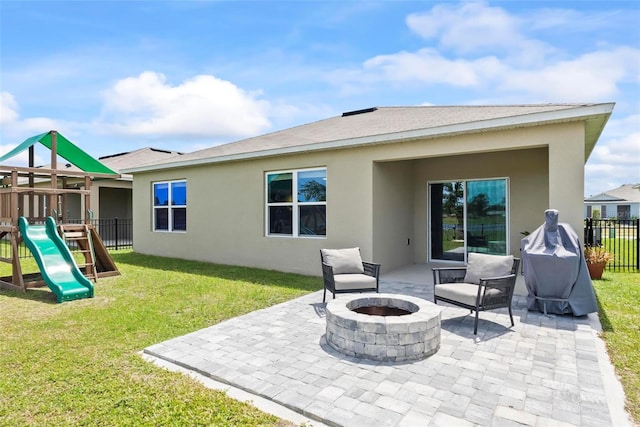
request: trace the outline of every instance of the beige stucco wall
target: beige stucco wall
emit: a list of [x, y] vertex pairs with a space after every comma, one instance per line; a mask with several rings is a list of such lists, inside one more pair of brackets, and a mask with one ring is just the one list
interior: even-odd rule
[[404, 160], [374, 164], [373, 186], [375, 190], [373, 210], [374, 226], [374, 253], [376, 260], [383, 260], [387, 269], [394, 269], [410, 263], [427, 263], [429, 242], [428, 225], [428, 182], [494, 178], [507, 178], [509, 185], [509, 252], [519, 257], [521, 232], [536, 229], [544, 219], [544, 210], [548, 208], [549, 199], [548, 188], [548, 156], [546, 147], [504, 152], [480, 153], [413, 160]]
[[413, 179], [413, 161], [397, 161], [395, 162], [374, 163], [373, 176], [373, 186], [375, 190], [373, 194], [373, 254], [376, 261], [384, 259], [383, 272], [405, 265], [413, 258], [413, 247], [416, 243], [414, 229], [414, 197], [415, 183]]
[[[508, 177], [510, 185], [510, 252], [519, 256], [520, 232], [534, 229], [544, 221], [543, 211], [550, 206], [560, 209], [562, 222], [571, 222], [579, 230], [582, 225], [582, 188], [584, 157], [584, 132], [581, 124], [571, 123], [554, 125], [373, 146], [276, 157], [256, 160], [135, 174], [133, 187], [134, 211], [134, 250], [143, 253], [312, 274], [320, 274], [319, 248], [359, 246], [365, 259], [383, 263], [383, 271], [407, 264], [427, 261], [427, 185], [429, 181], [500, 177]], [[299, 169], [310, 167], [327, 167], [327, 238], [265, 237], [264, 171]], [[152, 181], [187, 179], [187, 233], [152, 232], [151, 187]], [[569, 161], [561, 161], [562, 156], [570, 156]]]
[[[250, 266], [319, 275], [320, 248], [356, 246], [361, 248], [363, 259], [372, 258], [371, 177], [372, 164], [351, 151], [343, 153], [328, 152], [243, 162], [236, 162], [197, 168], [188, 168], [151, 174], [136, 174], [134, 181], [134, 250], [141, 252], [181, 258]], [[328, 195], [327, 212], [328, 229], [326, 238], [265, 237], [265, 171], [272, 171], [327, 166]], [[151, 185], [152, 181], [187, 179], [187, 233], [152, 232], [151, 199]]]

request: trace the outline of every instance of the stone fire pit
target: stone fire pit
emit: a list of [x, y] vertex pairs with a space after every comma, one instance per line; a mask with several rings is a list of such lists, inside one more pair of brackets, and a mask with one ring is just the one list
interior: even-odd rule
[[327, 303], [326, 312], [326, 341], [334, 349], [346, 355], [381, 361], [405, 361], [425, 358], [438, 351], [440, 344], [440, 327], [441, 323], [440, 308], [428, 301], [410, 296], [383, 293], [377, 294], [341, 296]]

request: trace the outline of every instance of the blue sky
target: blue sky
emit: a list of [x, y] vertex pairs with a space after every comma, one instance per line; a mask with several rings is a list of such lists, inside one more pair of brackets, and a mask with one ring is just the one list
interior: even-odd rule
[[[628, 183], [640, 182], [640, 1], [505, 1], [501, 2], [365, 1], [61, 1], [0, 0], [0, 155], [28, 137], [54, 128], [95, 157], [151, 146], [188, 152], [373, 106], [508, 104], [568, 102], [616, 102], [615, 110], [586, 166], [585, 195], [592, 195]], [[48, 163], [47, 150], [36, 151], [38, 164]], [[24, 159], [16, 158], [13, 164], [24, 164]]]

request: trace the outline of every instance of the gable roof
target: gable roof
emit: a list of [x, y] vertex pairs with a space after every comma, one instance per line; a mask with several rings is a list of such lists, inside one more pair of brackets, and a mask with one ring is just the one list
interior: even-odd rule
[[124, 170], [129, 173], [166, 169], [311, 151], [353, 147], [374, 144], [382, 144], [460, 134], [573, 121], [585, 121], [585, 153], [587, 159], [595, 145], [613, 109], [614, 103], [596, 104], [555, 104], [533, 105], [385, 107], [362, 110], [315, 122], [186, 154], [179, 158]]
[[640, 203], [640, 184], [624, 184], [619, 187], [596, 195], [585, 199], [585, 202], [623, 202]]
[[52, 146], [53, 135], [55, 132], [56, 150], [56, 154], [63, 158], [84, 172], [117, 175], [117, 173], [89, 155], [78, 147], [72, 143], [61, 134], [55, 131], [50, 131], [45, 133], [33, 136], [28, 138], [12, 150], [0, 157], [0, 162], [4, 161], [31, 147], [39, 142], [43, 145], [51, 150]]

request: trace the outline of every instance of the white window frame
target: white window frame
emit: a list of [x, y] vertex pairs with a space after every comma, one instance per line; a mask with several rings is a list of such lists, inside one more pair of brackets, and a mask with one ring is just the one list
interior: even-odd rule
[[[173, 209], [178, 208], [185, 208], [185, 222], [186, 220], [186, 216], [187, 204], [181, 205], [173, 205], [172, 184], [180, 182], [185, 182], [185, 191], [188, 191], [187, 180], [185, 179], [175, 179], [177, 180], [155, 181], [151, 183], [152, 215], [151, 221], [153, 232], [166, 233], [186, 233], [186, 230], [173, 230]], [[168, 193], [167, 197], [168, 203], [166, 206], [155, 206], [155, 186], [160, 184], [167, 184], [168, 189]], [[156, 210], [160, 209], [167, 209], [168, 213], [168, 229], [160, 229], [156, 228]]]
[[[297, 197], [298, 185], [298, 174], [302, 172], [317, 171], [324, 171], [327, 178], [327, 167], [310, 167], [312, 168], [290, 169], [264, 172], [265, 204], [264, 216], [265, 232], [265, 236], [269, 237], [292, 238], [319, 239], [326, 239], [326, 235], [315, 235], [299, 234], [299, 207], [307, 205], [311, 206], [324, 205], [326, 211], [327, 201], [299, 202]], [[276, 174], [284, 174], [287, 173], [292, 173], [292, 202], [269, 202], [269, 187], [268, 176]], [[270, 233], [269, 208], [275, 206], [292, 206], [292, 234]]]

